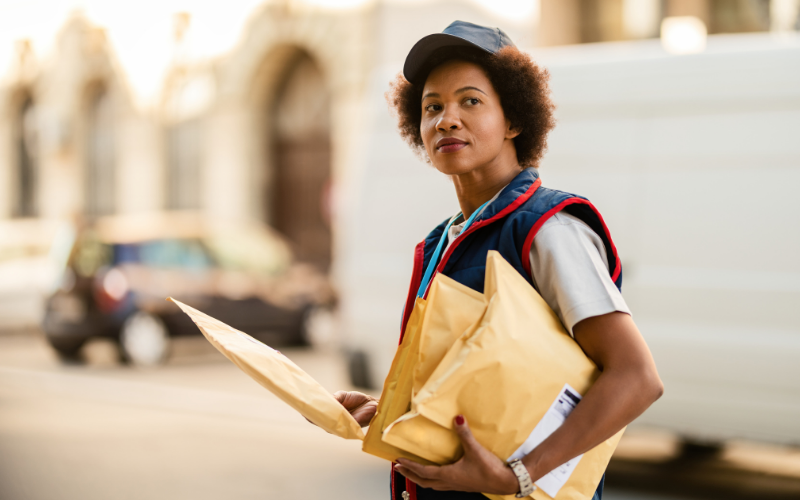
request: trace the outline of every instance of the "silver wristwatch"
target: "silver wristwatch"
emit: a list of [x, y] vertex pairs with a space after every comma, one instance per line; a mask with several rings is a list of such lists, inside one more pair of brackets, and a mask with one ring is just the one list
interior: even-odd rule
[[520, 491], [516, 495], [517, 498], [523, 498], [532, 494], [536, 489], [536, 488], [526, 468], [520, 459], [514, 459], [507, 463], [518, 479], [520, 486]]

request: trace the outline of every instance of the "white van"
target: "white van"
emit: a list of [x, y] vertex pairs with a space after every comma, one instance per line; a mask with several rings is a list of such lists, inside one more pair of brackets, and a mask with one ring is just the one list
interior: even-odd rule
[[[623, 293], [655, 357], [667, 392], [636, 424], [672, 430], [688, 441], [714, 443], [741, 438], [800, 445], [800, 132], [800, 39], [757, 34], [711, 36], [704, 53], [678, 56], [666, 54], [657, 40], [531, 50], [535, 59], [550, 69], [558, 122], [540, 171], [545, 185], [589, 197], [605, 217], [623, 261]], [[399, 62], [374, 74], [373, 137], [354, 190], [359, 194], [345, 236], [350, 242], [340, 268], [345, 329], [356, 381], [381, 386], [397, 344], [400, 318], [410, 278], [413, 248], [432, 227], [459, 210], [450, 182], [414, 156], [399, 138], [382, 96], [388, 82], [401, 66]]]

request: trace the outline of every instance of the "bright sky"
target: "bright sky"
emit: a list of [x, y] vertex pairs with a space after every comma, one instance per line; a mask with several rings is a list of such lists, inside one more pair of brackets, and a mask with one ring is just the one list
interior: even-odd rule
[[151, 97], [156, 91], [172, 56], [173, 38], [173, 17], [176, 12], [190, 12], [192, 17], [190, 34], [191, 53], [199, 57], [216, 55], [225, 51], [234, 45], [248, 16], [262, 0], [231, 0], [217, 1], [181, 0], [139, 0], [132, 2], [101, 0], [0, 0], [0, 74], [4, 73], [15, 56], [15, 41], [29, 38], [37, 57], [47, 57], [51, 52], [55, 36], [72, 13], [80, 10], [94, 24], [105, 28], [111, 44], [129, 79], [138, 94]]
[[[15, 55], [15, 43], [20, 40], [30, 40], [36, 57], [46, 57], [51, 53], [55, 36], [71, 14], [80, 11], [94, 24], [105, 28], [116, 55], [140, 99], [152, 99], [157, 93], [164, 73], [172, 57], [174, 13], [187, 12], [191, 14], [191, 25], [187, 41], [189, 54], [198, 58], [211, 57], [225, 52], [234, 46], [247, 19], [265, 0], [139, 0], [135, 2], [115, 0], [0, 0], [0, 80], [7, 71]], [[539, 0], [472, 0], [485, 8], [511, 20], [525, 18], [533, 14]], [[327, 9], [356, 8], [374, 0], [291, 0], [292, 2], [308, 4]], [[397, 1], [425, 1], [421, 0], [392, 0]]]

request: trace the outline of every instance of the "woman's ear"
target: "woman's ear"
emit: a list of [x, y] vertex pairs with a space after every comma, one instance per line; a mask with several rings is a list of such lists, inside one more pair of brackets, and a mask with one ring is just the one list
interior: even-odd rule
[[513, 139], [519, 135], [522, 131], [522, 130], [516, 127], [512, 127], [512, 126], [509, 120], [506, 120], [506, 129], [505, 138], [508, 139]]

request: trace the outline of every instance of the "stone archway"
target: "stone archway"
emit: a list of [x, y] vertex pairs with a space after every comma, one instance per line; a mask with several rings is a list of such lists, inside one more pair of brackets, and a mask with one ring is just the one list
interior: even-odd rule
[[271, 170], [265, 210], [272, 226], [287, 237], [299, 261], [309, 263], [327, 272], [331, 264], [332, 242], [330, 207], [331, 158], [330, 95], [322, 71], [308, 53], [297, 50], [286, 66], [277, 86], [268, 115], [271, 124], [266, 129], [271, 131]]
[[[219, 92], [208, 125], [210, 132], [206, 141], [217, 157], [226, 159], [224, 172], [209, 162], [209, 172], [215, 179], [215, 196], [209, 198], [211, 212], [244, 219], [256, 218], [283, 230], [292, 242], [301, 261], [319, 263], [321, 267], [336, 275], [342, 250], [344, 226], [341, 205], [334, 210], [332, 224], [327, 224], [329, 199], [340, 205], [345, 196], [327, 196], [328, 186], [341, 187], [352, 169], [356, 168], [362, 145], [354, 140], [362, 105], [363, 94], [369, 74], [364, 55], [366, 23], [370, 18], [359, 10], [345, 16], [306, 12], [288, 13], [268, 7], [254, 17], [242, 36], [241, 42], [229, 56], [221, 60], [216, 73]], [[292, 113], [288, 96], [296, 81], [307, 81], [302, 87], [291, 91], [301, 96], [311, 94], [328, 104], [320, 107], [328, 120], [317, 121], [318, 130], [327, 128], [326, 140], [315, 142], [327, 145], [329, 160], [321, 162], [324, 181], [328, 181], [315, 196], [318, 202], [300, 204], [312, 211], [307, 214], [311, 220], [314, 214], [324, 222], [305, 224], [305, 235], [295, 234], [290, 220], [279, 214], [282, 204], [274, 194], [283, 192], [284, 200], [288, 197], [281, 185], [298, 186], [285, 177], [282, 181], [278, 176], [293, 173], [286, 166], [291, 148], [288, 139], [313, 135], [293, 134], [290, 130], [302, 130], [301, 126], [278, 129], [279, 116], [290, 117]], [[301, 99], [296, 108], [313, 107]], [[311, 200], [312, 196], [301, 195], [294, 201]], [[319, 254], [307, 253], [307, 249], [315, 246]], [[315, 87], [322, 90], [316, 93], [302, 90]], [[311, 155], [312, 141], [306, 140], [305, 144]], [[320, 238], [321, 244], [305, 243]]]

